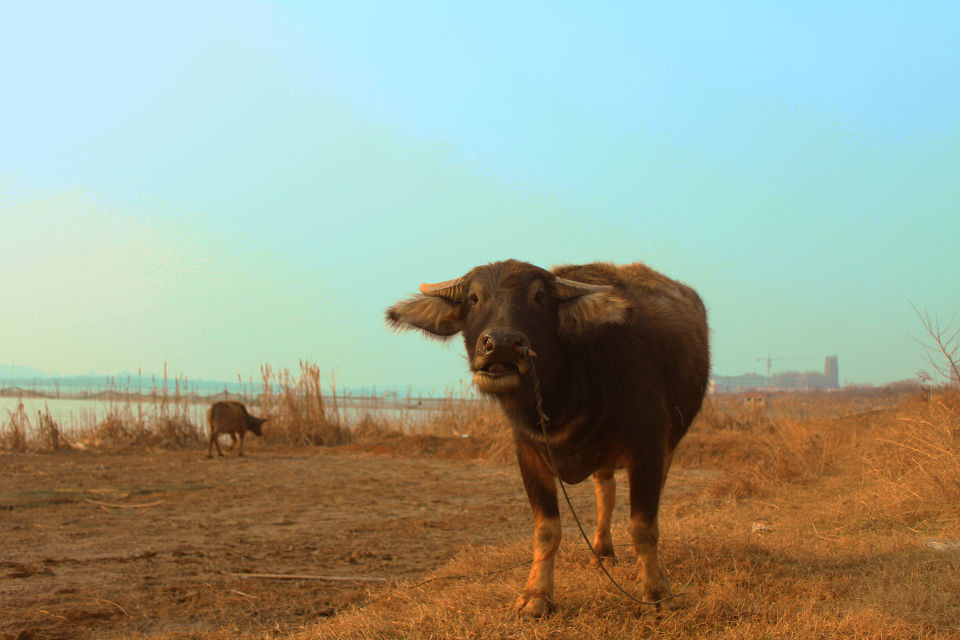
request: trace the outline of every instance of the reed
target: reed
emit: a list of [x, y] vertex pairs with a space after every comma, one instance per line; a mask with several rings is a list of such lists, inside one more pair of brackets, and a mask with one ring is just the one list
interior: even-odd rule
[[[319, 366], [304, 360], [299, 360], [299, 376], [288, 369], [275, 370], [267, 363], [261, 367], [262, 391], [257, 403], [259, 412], [270, 420], [264, 430], [264, 437], [268, 443], [279, 443], [295, 446], [306, 446], [311, 445], [332, 446], [351, 442], [350, 430], [342, 426], [335, 399], [329, 408], [324, 397], [321, 372]], [[331, 395], [336, 398], [335, 378], [331, 378]]]
[[0, 448], [9, 451], [22, 451], [28, 448], [28, 435], [32, 430], [29, 418], [23, 404], [22, 399], [19, 400], [18, 407], [13, 411], [7, 410], [8, 418], [0, 432]]

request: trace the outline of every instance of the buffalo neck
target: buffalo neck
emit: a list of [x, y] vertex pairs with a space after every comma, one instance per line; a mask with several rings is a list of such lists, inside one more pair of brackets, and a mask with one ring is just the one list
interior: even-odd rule
[[[618, 356], [613, 349], [598, 349], [596, 344], [587, 345], [567, 342], [560, 351], [563, 356], [552, 371], [538, 371], [543, 412], [549, 419], [548, 432], [551, 436], [562, 431], [574, 422], [581, 425], [580, 431], [585, 435], [596, 425], [607, 419], [613, 406], [608, 400], [609, 394], [618, 392], [628, 376], [625, 372], [622, 353]], [[518, 434], [539, 439], [541, 435], [540, 419], [532, 380], [526, 379], [521, 390], [497, 398]]]

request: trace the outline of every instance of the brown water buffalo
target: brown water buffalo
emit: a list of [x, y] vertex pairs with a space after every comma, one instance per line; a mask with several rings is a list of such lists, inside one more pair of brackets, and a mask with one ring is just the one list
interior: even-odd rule
[[210, 432], [207, 457], [212, 459], [212, 449], [215, 443], [219, 456], [223, 456], [218, 439], [221, 432], [230, 434], [232, 441], [230, 451], [236, 445], [238, 434], [240, 443], [238, 456], [243, 456], [243, 444], [246, 431], [250, 431], [258, 436], [262, 436], [262, 425], [268, 420], [250, 415], [242, 403], [234, 401], [218, 401], [211, 406], [206, 413]]
[[541, 616], [551, 608], [554, 589], [554, 559], [561, 537], [556, 482], [539, 422], [534, 381], [538, 378], [543, 412], [549, 417], [548, 440], [563, 482], [578, 483], [593, 474], [599, 520], [593, 545], [599, 557], [614, 562], [610, 523], [615, 497], [614, 469], [626, 468], [630, 490], [630, 532], [637, 555], [641, 598], [652, 603], [672, 594], [658, 555], [658, 506], [675, 447], [700, 409], [708, 381], [709, 366], [708, 333], [705, 308], [694, 290], [639, 263], [622, 266], [601, 263], [556, 267], [550, 272], [524, 262], [509, 260], [478, 267], [458, 279], [420, 286], [421, 294], [402, 301], [386, 310], [387, 322], [396, 329], [416, 328], [442, 340], [462, 332], [474, 384], [482, 392], [496, 397], [512, 426], [520, 470], [535, 520], [533, 564], [528, 581], [515, 606], [522, 615]]

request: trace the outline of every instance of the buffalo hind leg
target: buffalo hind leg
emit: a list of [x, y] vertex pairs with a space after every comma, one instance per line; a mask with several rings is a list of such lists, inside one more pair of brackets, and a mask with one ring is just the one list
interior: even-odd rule
[[207, 458], [212, 458], [212, 449], [214, 445], [216, 445], [218, 456], [223, 456], [220, 446], [219, 441], [219, 434], [217, 430], [211, 428], [210, 439], [209, 437]]
[[557, 495], [553, 474], [533, 448], [528, 443], [517, 443], [517, 454], [524, 486], [530, 502], [535, 522], [533, 563], [525, 588], [514, 605], [519, 614], [526, 617], [540, 617], [549, 613], [553, 606], [555, 555], [560, 543], [561, 533]]
[[597, 507], [597, 527], [593, 547], [596, 554], [591, 560], [591, 564], [598, 565], [598, 559], [614, 565], [616, 561], [611, 532], [611, 520], [615, 502], [616, 485], [612, 469], [600, 469], [593, 474], [593, 478]]
[[230, 452], [234, 449], [237, 444], [237, 437], [236, 433], [232, 432], [230, 432], [231, 442], [231, 444], [228, 449], [228, 452]]
[[[633, 464], [628, 470], [630, 486], [631, 513], [630, 518], [630, 533], [635, 550], [638, 555], [638, 573], [637, 578], [640, 582], [642, 599], [648, 602], [657, 603], [657, 609], [661, 607], [660, 601], [672, 595], [668, 580], [660, 562], [658, 548], [658, 520], [657, 516], [663, 477], [662, 460], [645, 460], [640, 464]], [[661, 603], [669, 606], [670, 600]]]

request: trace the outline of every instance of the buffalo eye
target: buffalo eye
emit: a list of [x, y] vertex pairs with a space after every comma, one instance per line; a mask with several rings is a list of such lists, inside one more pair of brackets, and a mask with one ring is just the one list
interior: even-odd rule
[[539, 290], [534, 294], [533, 298], [534, 302], [541, 303], [543, 302], [544, 294], [543, 290]]
[[479, 300], [479, 299], [476, 293], [472, 293], [469, 297], [469, 300], [472, 306], [478, 304]]

